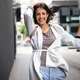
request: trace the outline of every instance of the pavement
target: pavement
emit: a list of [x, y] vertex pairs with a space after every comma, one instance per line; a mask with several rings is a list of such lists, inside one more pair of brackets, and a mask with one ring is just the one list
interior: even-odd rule
[[16, 60], [15, 58], [14, 62], [10, 75], [9, 80], [29, 80], [29, 63], [31, 55], [32, 49], [32, 47], [30, 46], [23, 46], [25, 47], [21, 46], [18, 46], [17, 49]]
[[77, 52], [77, 49], [68, 49], [68, 47], [61, 47], [59, 50], [60, 54], [61, 54], [68, 64], [69, 68], [69, 73], [65, 80], [80, 80], [80, 52]]
[[[13, 67], [10, 74], [9, 80], [29, 80], [29, 63], [32, 51], [32, 47], [30, 46], [23, 46], [25, 47], [21, 46], [17, 46], [17, 50], [16, 59], [14, 61]], [[65, 59], [68, 63], [70, 67], [71, 71], [70, 72], [70, 76], [65, 80], [80, 80], [80, 76], [79, 78], [80, 74], [80, 52], [76, 52], [76, 49], [68, 49], [68, 47], [61, 47], [59, 50], [60, 53]], [[74, 69], [74, 67], [77, 67], [79, 69]], [[77, 75], [78, 78], [74, 77]]]

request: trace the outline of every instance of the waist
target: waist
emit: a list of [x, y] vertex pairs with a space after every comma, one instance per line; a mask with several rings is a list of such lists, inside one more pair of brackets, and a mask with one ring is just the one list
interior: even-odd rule
[[47, 49], [48, 50], [44, 49], [33, 49], [33, 51], [39, 51], [37, 52], [44, 51], [50, 51]]

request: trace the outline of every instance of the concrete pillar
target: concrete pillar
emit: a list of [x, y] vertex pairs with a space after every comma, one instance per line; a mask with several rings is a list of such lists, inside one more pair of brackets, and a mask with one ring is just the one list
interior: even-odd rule
[[[67, 27], [66, 30], [68, 30], [66, 31], [70, 33], [70, 25], [68, 22]], [[67, 22], [71, 21], [70, 20], [70, 16], [66, 16], [66, 22]]]
[[67, 32], [71, 33], [70, 32], [70, 24], [67, 24], [67, 30], [66, 28]]

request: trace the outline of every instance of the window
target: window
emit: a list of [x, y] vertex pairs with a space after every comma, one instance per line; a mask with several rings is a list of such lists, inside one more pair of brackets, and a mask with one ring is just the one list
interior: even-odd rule
[[72, 15], [74, 16], [78, 16], [79, 15], [79, 11], [78, 7], [73, 7], [72, 10]]
[[76, 33], [78, 31], [78, 27], [71, 27], [71, 31], [72, 33]]
[[61, 15], [64, 16], [70, 15], [70, 7], [62, 7], [61, 10]]

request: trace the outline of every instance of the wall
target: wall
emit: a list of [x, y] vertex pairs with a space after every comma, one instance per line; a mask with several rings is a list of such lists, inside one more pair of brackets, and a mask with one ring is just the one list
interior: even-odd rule
[[12, 5], [13, 1], [14, 0], [0, 0], [0, 80], [8, 80], [11, 69], [14, 61], [14, 49], [15, 51], [14, 42], [14, 32], [13, 17], [13, 3]]

